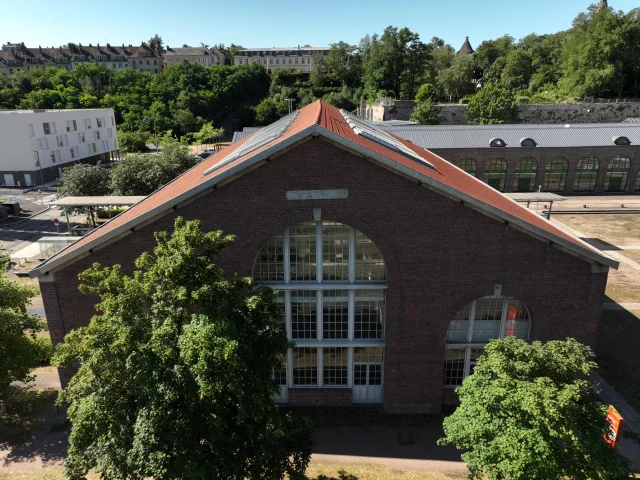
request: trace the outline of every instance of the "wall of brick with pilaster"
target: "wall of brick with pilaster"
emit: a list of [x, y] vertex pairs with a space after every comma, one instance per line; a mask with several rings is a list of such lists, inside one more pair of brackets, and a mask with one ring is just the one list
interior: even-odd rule
[[[295, 147], [264, 165], [89, 255], [55, 273], [57, 306], [51, 301], [45, 302], [46, 310], [59, 308], [63, 332], [86, 324], [94, 313], [95, 299], [78, 292], [78, 274], [95, 262], [105, 265], [122, 264], [124, 272], [132, 272], [134, 258], [155, 246], [153, 231], [170, 230], [177, 215], [202, 221], [205, 230], [220, 230], [236, 235], [234, 243], [223, 252], [216, 263], [229, 274], [250, 275], [255, 257], [267, 240], [292, 225], [313, 219], [313, 207], [321, 207], [323, 219], [349, 224], [371, 238], [384, 256], [387, 268], [386, 342], [384, 372], [384, 406], [388, 413], [438, 412], [443, 400], [442, 384], [446, 333], [450, 321], [458, 310], [476, 298], [493, 294], [495, 284], [502, 284], [503, 294], [515, 297], [528, 304], [532, 317], [531, 338], [542, 341], [572, 337], [593, 346], [597, 333], [587, 333], [588, 325], [598, 324], [607, 276], [606, 270], [592, 274], [590, 263], [491, 218], [319, 138], [315, 138]], [[288, 201], [286, 197], [287, 190], [348, 189], [348, 199]], [[299, 395], [291, 389], [289, 395]]]

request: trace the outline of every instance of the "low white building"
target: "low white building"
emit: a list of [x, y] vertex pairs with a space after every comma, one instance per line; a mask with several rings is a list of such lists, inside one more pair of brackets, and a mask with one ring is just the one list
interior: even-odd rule
[[234, 65], [258, 63], [262, 64], [267, 70], [273, 71], [282, 69], [295, 70], [300, 70], [306, 73], [310, 73], [313, 69], [318, 58], [327, 58], [330, 48], [328, 47], [302, 47], [298, 46], [297, 48], [258, 48], [237, 50], [234, 55]]
[[12, 110], [0, 111], [0, 186], [26, 187], [39, 185], [53, 181], [61, 177], [63, 168], [80, 162], [85, 163], [110, 162], [118, 148], [117, 133], [113, 109], [70, 109], [68, 110]]

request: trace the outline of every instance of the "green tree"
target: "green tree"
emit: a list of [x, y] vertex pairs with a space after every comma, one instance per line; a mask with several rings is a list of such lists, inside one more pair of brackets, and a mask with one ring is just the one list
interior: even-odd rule
[[529, 86], [529, 82], [534, 71], [531, 56], [521, 48], [510, 50], [505, 59], [505, 63], [500, 76], [500, 82], [503, 87], [513, 90], [525, 89]]
[[422, 102], [417, 104], [412, 112], [410, 119], [412, 121], [422, 125], [436, 125], [441, 123], [441, 119], [439, 113], [435, 108], [431, 100], [428, 98]]
[[437, 92], [435, 87], [432, 84], [426, 83], [421, 85], [418, 90], [416, 94], [415, 101], [418, 102], [423, 102], [429, 100], [433, 101], [437, 99]]
[[474, 92], [476, 87], [473, 81], [473, 57], [469, 55], [464, 56], [457, 56], [453, 59], [450, 67], [444, 70], [438, 72], [437, 82], [439, 89], [445, 93], [448, 97], [457, 99]]
[[154, 35], [154, 36], [149, 39], [148, 44], [151, 50], [157, 54], [161, 54], [163, 51], [163, 42], [162, 37], [157, 34]]
[[273, 123], [288, 112], [288, 106], [286, 102], [276, 102], [270, 98], [266, 98], [255, 107], [256, 115], [255, 120], [257, 125], [267, 125]]
[[547, 480], [578, 479], [617, 479], [630, 477], [628, 461], [602, 439], [608, 428], [605, 418], [607, 408], [598, 398], [588, 375], [596, 366], [590, 349], [574, 340], [530, 343], [511, 337], [501, 340], [492, 340], [470, 375], [457, 390], [461, 404], [455, 412], [444, 420], [445, 437], [439, 443], [454, 444], [457, 448], [467, 450], [462, 455], [474, 479]]
[[194, 134], [194, 138], [200, 145], [205, 144], [209, 144], [212, 140], [216, 140], [224, 135], [224, 128], [215, 128], [211, 122], [204, 124], [199, 131]]
[[118, 137], [119, 149], [124, 152], [133, 153], [145, 152], [148, 148], [146, 146], [150, 136], [148, 132], [136, 131], [138, 132], [130, 132], [123, 129], [118, 129]]
[[518, 119], [518, 104], [512, 92], [508, 90], [490, 83], [483, 88], [471, 98], [465, 112], [465, 117], [468, 123], [473, 124], [494, 124], [517, 123]]
[[109, 179], [110, 177], [109, 170], [99, 165], [77, 164], [63, 169], [60, 187], [58, 188], [57, 197], [74, 196], [110, 195]]
[[15, 381], [27, 382], [34, 379], [30, 374], [30, 369], [38, 365], [41, 350], [35, 341], [36, 333], [45, 329], [45, 325], [37, 316], [28, 313], [27, 306], [31, 304], [31, 299], [39, 293], [37, 286], [17, 282], [7, 279], [7, 270], [9, 266], [9, 255], [0, 251], [0, 399], [9, 392], [10, 384]]
[[57, 365], [79, 364], [79, 369], [59, 398], [68, 405], [68, 416], [72, 425], [64, 477], [73, 480], [84, 479], [90, 469], [109, 478], [215, 479], [274, 478], [303, 475], [313, 446], [310, 424], [280, 412], [270, 397], [279, 390], [271, 375], [290, 345], [278, 326], [274, 291], [255, 285], [250, 278], [234, 277], [228, 281], [213, 262], [233, 238], [218, 231], [203, 233], [200, 221], [185, 222], [178, 217], [173, 233], [156, 232], [157, 247], [138, 258], [133, 276], [123, 274], [120, 266], [106, 267], [95, 264], [80, 275], [83, 293], [99, 297], [98, 312], [88, 326], [69, 332], [53, 359]]

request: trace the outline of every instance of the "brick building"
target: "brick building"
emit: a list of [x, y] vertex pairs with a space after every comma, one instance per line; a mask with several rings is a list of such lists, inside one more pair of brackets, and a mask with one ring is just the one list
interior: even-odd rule
[[[532, 341], [573, 337], [587, 344], [594, 344], [609, 267], [616, 268], [619, 263], [430, 152], [377, 129], [345, 112], [318, 101], [216, 154], [68, 248], [37, 266], [30, 274], [39, 278], [51, 335], [57, 342], [70, 330], [86, 324], [94, 313], [95, 299], [78, 293], [78, 274], [95, 262], [120, 265], [131, 273], [135, 257], [154, 246], [153, 232], [171, 229], [176, 216], [201, 219], [205, 228], [235, 234], [236, 240], [215, 262], [228, 273], [249, 276], [279, 291], [280, 325], [294, 343], [281, 370], [273, 373], [282, 390], [276, 401], [293, 405], [349, 405], [353, 403], [383, 404], [387, 413], [438, 412], [443, 404], [454, 402], [453, 388], [470, 372], [488, 339], [513, 335]], [[64, 385], [70, 372], [61, 372]]]
[[640, 194], [640, 125], [632, 123], [575, 124], [455, 125], [424, 126], [420, 125], [396, 125], [392, 122], [378, 122], [382, 128], [442, 157], [502, 192], [535, 191], [539, 189], [564, 195], [619, 194]]

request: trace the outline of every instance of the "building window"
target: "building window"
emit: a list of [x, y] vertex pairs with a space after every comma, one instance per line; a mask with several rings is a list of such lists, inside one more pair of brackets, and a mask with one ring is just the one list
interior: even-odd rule
[[550, 159], [546, 166], [543, 189], [544, 191], [553, 192], [563, 192], [565, 188], [567, 172], [568, 170], [568, 163], [566, 159], [562, 157]]
[[102, 120], [99, 116], [97, 119], [96, 117], [97, 127], [100, 128], [103, 126], [102, 121]]
[[618, 137], [614, 137], [613, 140], [615, 145], [622, 146], [627, 146], [631, 144], [631, 143], [628, 137], [622, 136]]
[[42, 150], [48, 150], [49, 148], [48, 143], [48, 139], [45, 137], [43, 137], [41, 141], [42, 145]]
[[45, 134], [47, 135], [51, 133], [51, 130], [50, 125], [47, 121], [47, 123], [43, 123], [43, 127], [44, 133]]
[[501, 158], [495, 158], [490, 160], [489, 160], [485, 166], [484, 177], [484, 182], [495, 189], [502, 192], [504, 190], [507, 168], [506, 161]]
[[534, 158], [530, 157], [526, 157], [519, 160], [515, 173], [514, 180], [514, 186], [513, 190], [516, 192], [530, 192], [534, 191], [538, 164]]
[[477, 166], [476, 162], [474, 159], [470, 158], [464, 158], [459, 160], [458, 164], [459, 168], [463, 170], [467, 173], [473, 176], [476, 176]]
[[366, 386], [371, 385], [380, 387], [372, 394], [365, 388], [354, 401], [381, 402], [386, 278], [385, 267], [382, 255], [370, 239], [360, 232], [346, 225], [331, 221], [309, 221], [287, 228], [284, 232], [269, 239], [256, 256], [253, 271], [253, 279], [278, 291], [277, 302], [280, 314], [279, 321], [280, 329], [286, 332], [288, 338], [297, 344], [288, 354], [290, 370], [275, 374], [281, 386], [350, 387], [356, 385], [356, 376]]
[[77, 131], [78, 127], [77, 129], [77, 124], [76, 120], [74, 120], [72, 121], [73, 125], [73, 130], [76, 131]]
[[28, 124], [28, 128], [29, 134], [30, 137], [34, 137], [35, 135], [33, 124]]
[[99, 140], [100, 138], [100, 132], [101, 131], [97, 130], [95, 132], [96, 139]]
[[506, 143], [502, 139], [498, 138], [493, 138], [491, 139], [490, 140], [490, 147], [506, 147]]
[[619, 155], [614, 158], [610, 162], [607, 170], [605, 182], [605, 191], [610, 192], [620, 192], [625, 190], [627, 185], [628, 176], [630, 168], [630, 159], [626, 156]]
[[576, 172], [573, 191], [578, 192], [589, 192], [594, 191], [599, 167], [599, 161], [597, 157], [593, 156], [582, 158], [579, 163]]
[[485, 345], [492, 339], [499, 339], [510, 336], [529, 341], [531, 323], [529, 311], [523, 303], [511, 297], [497, 296], [490, 296], [473, 301], [460, 310], [451, 321], [447, 332], [443, 383], [445, 387], [453, 387], [461, 385], [464, 378], [472, 373], [478, 359], [484, 351]]
[[74, 148], [71, 148], [70, 151], [70, 155], [73, 160], [75, 157], [75, 152]]

